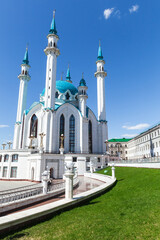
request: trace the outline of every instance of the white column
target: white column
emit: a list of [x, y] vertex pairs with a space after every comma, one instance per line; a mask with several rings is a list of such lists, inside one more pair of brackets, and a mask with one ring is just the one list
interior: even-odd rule
[[66, 163], [66, 170], [64, 175], [65, 177], [65, 196], [66, 200], [70, 200], [73, 199], [73, 184], [74, 168], [74, 163]]
[[65, 198], [68, 199], [73, 199], [73, 179], [74, 173], [66, 173], [64, 174], [65, 176]]

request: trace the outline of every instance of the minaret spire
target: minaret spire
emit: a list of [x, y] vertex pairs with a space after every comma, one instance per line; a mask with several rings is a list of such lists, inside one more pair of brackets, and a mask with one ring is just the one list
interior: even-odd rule
[[29, 68], [30, 68], [29, 64], [28, 53], [28, 48], [27, 46], [25, 53], [21, 66], [21, 72], [18, 77], [20, 81], [19, 92], [18, 104], [17, 111], [17, 115], [15, 127], [14, 134], [13, 149], [19, 149], [20, 147], [20, 131], [22, 123], [23, 114], [25, 109], [26, 109], [27, 95], [28, 82], [30, 81]]
[[27, 43], [26, 50], [23, 61], [22, 60], [22, 64], [27, 64], [28, 65], [29, 64], [28, 55], [28, 45]]
[[50, 30], [49, 33], [57, 35], [56, 25], [55, 20], [55, 9], [53, 12], [53, 18], [51, 24]]
[[105, 102], [105, 78], [107, 75], [108, 74], [104, 71], [104, 67], [105, 61], [103, 59], [102, 50], [101, 45], [99, 40], [99, 42], [98, 55], [96, 65], [97, 63], [97, 70], [95, 74], [95, 77], [97, 77], [97, 91], [98, 113], [98, 120], [101, 121], [106, 121], [106, 117]]
[[66, 77], [66, 81], [72, 83], [70, 73], [69, 63], [68, 66]]
[[99, 41], [98, 55], [97, 60], [103, 60], [103, 56], [102, 51], [100, 40]]

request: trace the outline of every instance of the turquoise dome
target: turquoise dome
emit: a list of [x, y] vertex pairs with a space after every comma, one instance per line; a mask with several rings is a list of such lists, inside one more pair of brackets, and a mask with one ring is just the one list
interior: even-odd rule
[[82, 78], [80, 81], [79, 86], [86, 86], [86, 81]]
[[[70, 91], [72, 95], [76, 95], [74, 94], [78, 93], [78, 89], [71, 83], [66, 81], [59, 80], [61, 81], [56, 81], [56, 91], [57, 89], [60, 93], [64, 93], [68, 90]], [[44, 96], [45, 92], [45, 89], [44, 89], [41, 95], [42, 96]]]

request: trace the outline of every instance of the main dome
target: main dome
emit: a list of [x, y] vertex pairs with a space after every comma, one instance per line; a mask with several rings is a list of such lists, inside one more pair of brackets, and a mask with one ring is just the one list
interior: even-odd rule
[[[57, 89], [60, 93], [64, 93], [68, 90], [70, 91], [72, 95], [76, 95], [74, 94], [78, 93], [78, 89], [71, 83], [66, 81], [60, 80], [58, 81], [56, 81], [56, 91]], [[45, 88], [42, 92], [41, 96], [44, 96], [45, 92]]]
[[78, 89], [71, 83], [66, 81], [59, 80], [61, 81], [56, 81], [56, 89], [61, 93], [65, 93], [68, 89], [70, 91], [72, 95], [76, 95], [74, 94], [78, 93]]

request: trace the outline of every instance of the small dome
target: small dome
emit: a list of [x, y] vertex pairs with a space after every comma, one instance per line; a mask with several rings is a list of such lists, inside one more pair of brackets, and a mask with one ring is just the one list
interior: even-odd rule
[[[68, 90], [70, 91], [72, 95], [76, 95], [74, 94], [78, 93], [78, 91], [76, 87], [71, 83], [70, 82], [59, 80], [61, 81], [56, 81], [56, 91], [57, 89], [60, 93], [64, 93]], [[43, 97], [45, 93], [45, 89], [44, 89], [41, 94], [42, 98]]]
[[79, 86], [86, 86], [86, 81], [82, 78], [80, 81]]

